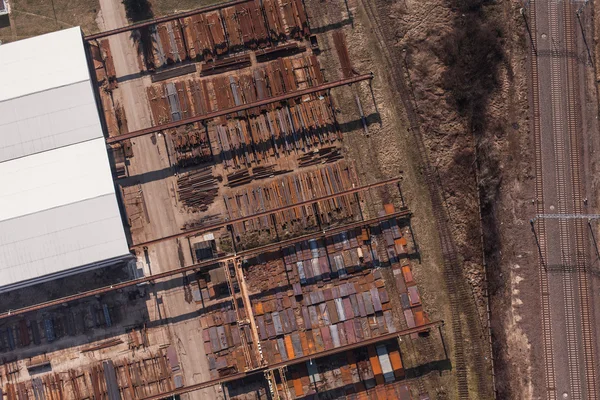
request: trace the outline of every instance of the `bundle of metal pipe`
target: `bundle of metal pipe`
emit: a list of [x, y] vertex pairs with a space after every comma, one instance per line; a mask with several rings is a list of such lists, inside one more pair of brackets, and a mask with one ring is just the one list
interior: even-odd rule
[[177, 180], [179, 200], [188, 207], [198, 208], [202, 211], [207, 210], [209, 205], [213, 203], [218, 193], [218, 179], [212, 173], [212, 167], [206, 167], [179, 176]]

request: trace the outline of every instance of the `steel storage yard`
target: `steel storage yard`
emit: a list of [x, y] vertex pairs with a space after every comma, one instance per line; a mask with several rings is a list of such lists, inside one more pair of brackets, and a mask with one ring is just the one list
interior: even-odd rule
[[87, 63], [80, 28], [66, 30], [6, 45], [0, 47], [0, 185], [3, 189], [0, 195], [0, 292], [80, 271], [107, 265], [130, 257], [115, 193], [109, 162]]
[[[421, 365], [446, 358], [441, 321], [431, 323], [420, 267], [411, 264], [418, 252], [401, 186], [403, 172], [394, 169], [370, 176], [349, 152], [354, 131], [377, 132], [373, 120], [377, 99], [363, 96], [376, 76], [353, 66], [343, 33], [312, 33], [304, 0], [236, 0], [120, 28], [127, 18], [121, 0], [101, 1], [103, 33], [83, 38], [88, 63], [78, 55], [81, 38], [64, 31], [55, 40], [72, 43], [61, 55], [72, 67], [55, 62], [57, 51], [42, 40], [23, 43], [24, 54], [43, 53], [51, 67], [25, 86], [1, 80], [15, 109], [6, 108], [16, 136], [7, 138], [0, 154], [15, 162], [5, 169], [9, 194], [0, 195], [0, 221], [12, 215], [33, 215], [54, 208], [68, 211], [57, 220], [69, 219], [71, 202], [83, 207], [115, 190], [129, 247], [137, 261], [13, 291], [0, 316], [0, 356], [17, 361], [0, 368], [0, 390], [10, 400], [45, 396], [77, 400], [111, 398], [156, 400], [191, 393], [190, 398], [254, 400], [320, 396], [353, 399], [396, 399], [411, 378]], [[96, 229], [96, 244], [116, 238], [107, 229]], [[38, 85], [43, 96], [33, 106], [28, 98]], [[104, 138], [97, 136], [96, 112], [100, 112]], [[52, 100], [63, 87], [70, 103]], [[406, 389], [414, 395], [427, 391], [423, 384]], [[108, 155], [114, 180], [102, 168]], [[17, 77], [19, 68], [11, 61], [6, 70]], [[34, 75], [33, 57], [22, 70]], [[95, 209], [84, 215], [110, 220]], [[32, 297], [31, 305], [20, 303], [19, 294]], [[5, 59], [20, 60], [14, 47]], [[44, 125], [44, 140], [36, 141], [40, 125]], [[341, 75], [332, 67], [334, 60], [342, 65]], [[86, 93], [91, 82], [95, 97]], [[17, 203], [10, 196], [27, 199]], [[85, 68], [69, 71], [80, 63]]]

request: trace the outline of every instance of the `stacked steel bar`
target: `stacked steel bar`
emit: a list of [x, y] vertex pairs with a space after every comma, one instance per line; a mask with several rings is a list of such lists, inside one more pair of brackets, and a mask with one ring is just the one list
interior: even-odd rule
[[144, 54], [148, 65], [159, 67], [169, 63], [179, 62], [188, 58], [210, 60], [226, 53], [249, 49], [263, 48], [291, 38], [298, 39], [309, 34], [307, 15], [301, 0], [294, 0], [280, 3], [276, 0], [249, 0], [245, 1], [237, 1], [217, 6], [206, 7], [195, 12], [187, 12], [105, 32], [87, 36], [85, 40], [95, 40], [119, 33], [135, 30], [150, 34], [142, 34], [140, 40], [153, 43], [141, 43], [145, 49]]
[[281, 45], [258, 50], [255, 52], [256, 56], [258, 62], [265, 62], [270, 61], [277, 58], [282, 57], [293, 55], [302, 52], [306, 51], [306, 47], [296, 42], [293, 42]]
[[[289, 367], [286, 373], [288, 379], [289, 389], [296, 396], [293, 398], [302, 398], [315, 389], [320, 393], [328, 393], [332, 398], [367, 399], [411, 400], [410, 391], [404, 380], [399, 380], [404, 377], [404, 369], [400, 357], [398, 342], [384, 342], [375, 347], [371, 346], [342, 354], [335, 357], [327, 357], [305, 364], [299, 364]], [[285, 393], [285, 388], [281, 388], [281, 392]], [[386, 374], [382, 373], [385, 368]]]
[[327, 147], [319, 149], [315, 152], [310, 152], [298, 158], [298, 162], [300, 167], [304, 167], [314, 165], [334, 162], [342, 159], [343, 158], [338, 147]]
[[[379, 250], [383, 262], [387, 262], [391, 265], [395, 277], [396, 291], [400, 294], [400, 298], [404, 316], [408, 327], [411, 328], [426, 325], [429, 321], [424, 311], [421, 303], [419, 291], [416, 283], [413, 278], [410, 260], [407, 255], [408, 247], [408, 243], [400, 228], [395, 220], [390, 220], [379, 225], [379, 229], [373, 231], [380, 233], [383, 237], [382, 245]], [[393, 205], [387, 204], [381, 215], [391, 214], [395, 212]]]
[[337, 30], [333, 33], [334, 44], [340, 61], [342, 72], [343, 77], [351, 77], [354, 73], [354, 72], [346, 44], [345, 37], [343, 31]]
[[210, 214], [208, 215], [204, 215], [200, 218], [187, 222], [182, 226], [181, 231], [187, 231], [200, 228], [201, 227], [213, 224], [221, 223], [224, 220], [220, 214]]
[[[159, 125], [175, 121], [180, 107], [184, 107], [184, 112], [190, 112], [189, 116], [203, 115], [216, 110], [221, 110], [261, 100], [291, 92], [323, 84], [324, 78], [318, 66], [318, 62], [314, 56], [308, 56], [276, 61], [265, 64], [251, 71], [245, 71], [232, 76], [220, 76], [208, 79], [179, 81], [174, 83], [159, 83], [148, 88], [148, 94], [155, 123]], [[240, 61], [245, 66], [249, 61], [246, 55], [239, 58], [227, 59], [203, 68], [208, 73], [214, 68], [227, 68], [232, 64], [237, 67]], [[173, 103], [169, 101], [169, 90], [173, 93], [177, 92], [179, 103]], [[249, 110], [249, 114], [257, 114], [262, 110], [257, 108]], [[168, 89], [175, 84], [176, 89]], [[271, 109], [278, 105], [270, 105]], [[295, 104], [291, 98], [290, 104]], [[192, 108], [187, 107], [191, 102]]]
[[[247, 315], [243, 305], [239, 300], [238, 292], [239, 286], [237, 281], [232, 280], [232, 272], [227, 264], [220, 264], [222, 267], [210, 271], [210, 279], [206, 273], [198, 277], [199, 295], [195, 300], [197, 304], [202, 304], [203, 313], [200, 319], [205, 353], [208, 359], [209, 371], [212, 379], [244, 371], [253, 367], [252, 362], [246, 356], [248, 348], [245, 346], [252, 340], [252, 336], [247, 325], [240, 325], [238, 321], [246, 319]], [[223, 288], [219, 290], [215, 290], [215, 284]]]
[[249, 56], [244, 54], [237, 56], [220, 59], [213, 62], [209, 62], [202, 65], [201, 70], [201, 75], [204, 76], [212, 75], [240, 69], [251, 66], [251, 61]]
[[[308, 151], [325, 144], [331, 144], [341, 136], [337, 130], [329, 98], [321, 96], [314, 95], [301, 102], [290, 101], [289, 105], [279, 106], [272, 104], [267, 107], [255, 108], [248, 110], [249, 117], [226, 121], [222, 116], [219, 121], [224, 125], [210, 126], [209, 133], [213, 153], [219, 155], [226, 167], [231, 168], [249, 167], [273, 157], [281, 152]], [[233, 76], [221, 76], [209, 79], [160, 84], [148, 88], [148, 96], [155, 122], [160, 125], [179, 120], [189, 115], [205, 114], [216, 109], [225, 109], [253, 102], [278, 94], [304, 87], [322, 83], [323, 77], [315, 59], [311, 56], [270, 63], [252, 72]]]
[[[315, 171], [309, 171], [287, 176], [274, 180], [270, 183], [259, 187], [242, 189], [224, 196], [227, 211], [230, 219], [256, 214], [258, 212], [274, 209], [287, 205], [293, 205], [306, 200], [336, 193], [346, 190], [352, 186], [349, 169], [342, 161], [321, 168]], [[233, 226], [238, 234], [251, 231], [269, 230], [273, 228], [273, 220], [279, 226], [289, 230], [297, 229], [301, 230], [322, 223], [330, 223], [333, 218], [346, 218], [352, 216], [354, 212], [352, 204], [354, 200], [347, 197], [342, 197], [318, 203], [316, 207], [295, 207], [282, 212], [276, 213], [273, 219], [265, 217], [249, 220]], [[294, 223], [299, 227], [293, 228]], [[317, 210], [318, 216], [314, 215]]]
[[251, 169], [244, 169], [234, 173], [227, 175], [227, 186], [232, 187], [240, 186], [251, 182], [254, 180], [258, 180], [267, 178], [286, 173], [291, 172], [290, 170], [285, 170], [277, 169], [276, 165], [268, 165], [266, 166], [258, 166]]
[[[375, 337], [396, 331], [391, 312], [391, 304], [380, 273], [368, 271], [361, 271], [365, 264], [357, 263], [354, 274], [338, 275], [333, 276], [326, 255], [319, 257], [312, 257], [321, 253], [326, 254], [322, 245], [305, 256], [299, 256], [299, 260], [293, 265], [286, 264], [287, 274], [284, 270], [279, 271], [282, 277], [288, 276], [287, 284], [280, 288], [276, 285], [262, 291], [266, 296], [257, 297], [254, 306], [261, 342], [269, 363], [281, 362], [350, 344], [358, 343], [365, 338]], [[306, 289], [302, 289], [300, 294], [285, 289], [302, 278], [294, 272], [299, 265], [301, 270], [313, 283], [333, 280], [320, 288], [310, 286]], [[274, 274], [270, 280], [263, 276], [263, 281], [271, 283], [276, 278]], [[265, 264], [256, 267], [265, 269]], [[258, 270], [250, 269], [249, 274]]]
[[[315, 359], [325, 357], [336, 355], [351, 351], [362, 346], [378, 343], [417, 332], [428, 332], [443, 325], [443, 321], [437, 321], [437, 322], [429, 324], [421, 328], [416, 328], [382, 336], [378, 338], [366, 339], [364, 343], [345, 346], [318, 354], [300, 358], [288, 362], [284, 362], [269, 366], [271, 371], [291, 366], [309, 362]], [[208, 381], [193, 384], [176, 389], [170, 392], [161, 394], [144, 397], [144, 400], [157, 400], [168, 397], [189, 393], [209, 387], [224, 384], [246, 378], [264, 374], [265, 370], [261, 368], [253, 371], [250, 371]], [[401, 400], [410, 400], [410, 397], [403, 396], [406, 392], [400, 391], [396, 392]], [[399, 387], [406, 387], [406, 384]]]
[[171, 64], [183, 61], [187, 58], [187, 53], [181, 25], [178, 20], [175, 20], [155, 25], [150, 29], [152, 41], [154, 59], [153, 61], [155, 66], [159, 67], [167, 64]]
[[220, 16], [216, 11], [210, 13], [193, 15], [183, 19], [183, 25], [185, 38], [188, 48], [190, 58], [195, 59], [212, 59], [217, 56], [225, 53], [228, 49], [225, 34]]
[[117, 137], [111, 137], [107, 139], [107, 143], [111, 144], [154, 133], [164, 129], [169, 129], [184, 125], [208, 120], [261, 107], [272, 107], [272, 104], [286, 101], [291, 102], [295, 99], [313, 95], [320, 92], [324, 93], [326, 90], [363, 81], [373, 79], [373, 74], [366, 74], [355, 77], [320, 85], [310, 88], [295, 91], [279, 96], [266, 98], [257, 102], [220, 110], [210, 112], [210, 113], [181, 120], [165, 124], [161, 127], [154, 127], [146, 128], [124, 134]]
[[[134, 400], [150, 395], [157, 395], [171, 391], [175, 389], [172, 365], [178, 364], [178, 360], [168, 360], [165, 352], [161, 351], [139, 359], [116, 361], [109, 360], [93, 365], [86, 369], [70, 369], [63, 374], [48, 374], [40, 378], [34, 378], [28, 382], [6, 383], [6, 390], [7, 400], [13, 400], [34, 398], [39, 399], [66, 399], [81, 400], [94, 398], [99, 399], [117, 399]], [[171, 359], [174, 353], [170, 351]]]
[[[187, 55], [193, 59], [211, 60], [226, 53], [231, 53], [247, 49], [263, 48], [289, 38], [298, 38], [309, 34], [306, 13], [301, 1], [294, 0], [280, 6], [276, 0], [264, 0], [262, 8], [260, 0], [250, 0], [244, 3], [222, 8], [221, 10], [187, 16], [182, 19], [182, 29], [174, 25], [173, 30], [183, 31], [183, 35], [188, 46]], [[157, 41], [156, 52], [162, 47], [174, 48], [170, 43], [176, 42], [176, 36], [172, 38], [167, 35], [158, 36], [154, 39]], [[159, 25], [164, 25], [174, 22], [170, 21]]]
[[[270, 365], [288, 362], [344, 346], [361, 343], [365, 340], [399, 331], [392, 313], [392, 305], [381, 272], [372, 268], [377, 264], [377, 248], [372, 249], [372, 243], [382, 242], [386, 231], [382, 229], [376, 238], [371, 238], [366, 230], [356, 229], [329, 236], [324, 240], [301, 241], [283, 250], [284, 268], [279, 261], [260, 262], [260, 257], [247, 260], [246, 273], [248, 285], [253, 293], [252, 304], [262, 349]], [[376, 347], [370, 346], [360, 360], [349, 360], [350, 368], [354, 368], [362, 376], [355, 382], [365, 382], [371, 386], [392, 382], [405, 374], [397, 347], [381, 344]], [[301, 397], [308, 385], [298, 381], [293, 383], [294, 388]], [[325, 379], [326, 384], [317, 386], [329, 389], [337, 387], [334, 379]], [[347, 378], [350, 371], [346, 369], [341, 373], [346, 385], [354, 383]], [[380, 223], [386, 227], [397, 221], [393, 217]], [[321, 382], [320, 378], [311, 376], [312, 383]], [[309, 369], [307, 375], [319, 374]]]
[[[278, 109], [268, 111], [255, 117], [243, 118], [227, 121], [226, 125], [209, 125], [209, 135], [214, 154], [219, 154], [222, 161], [227, 168], [245, 168], [268, 161], [278, 155], [296, 152], [308, 153], [307, 157], [302, 160], [309, 166], [313, 159], [315, 165], [324, 153], [315, 158], [314, 150], [318, 150], [321, 146], [333, 144], [339, 139], [339, 132], [336, 128], [329, 104], [329, 99], [323, 98], [300, 103], [292, 107], [284, 106]], [[339, 159], [339, 152], [334, 151], [328, 161]]]
[[198, 124], [194, 124], [165, 131], [168, 146], [170, 154], [175, 154], [176, 158], [176, 163], [178, 167], [183, 168], [210, 162], [212, 161], [212, 155], [209, 141], [206, 135], [204, 128], [198, 126]]
[[212, 173], [212, 167], [206, 167], [180, 175], [177, 180], [178, 192], [178, 198], [186, 207], [190, 207], [202, 211], [206, 211], [209, 205], [213, 203], [218, 193], [218, 179]]
[[281, 5], [283, 17], [286, 25], [286, 32], [288, 36], [295, 37], [308, 36], [309, 34], [308, 24], [306, 12], [302, 2], [302, 0], [288, 0], [280, 3]]
[[248, 48], [254, 49], [258, 47], [266, 47], [269, 43], [268, 30], [267, 32], [266, 23], [259, 1], [255, 1], [237, 5], [235, 7], [237, 17], [240, 27], [242, 39], [244, 46]]
[[[9, 352], [19, 348], [24, 348], [34, 345], [48, 344], [60, 339], [87, 333], [95, 329], [99, 330], [107, 328], [116, 322], [116, 316], [113, 312], [113, 306], [102, 302], [77, 309], [67, 309], [63, 308], [52, 310], [41, 316], [30, 316], [0, 328], [0, 354]], [[84, 320], [91, 321], [90, 325], [85, 324]]]

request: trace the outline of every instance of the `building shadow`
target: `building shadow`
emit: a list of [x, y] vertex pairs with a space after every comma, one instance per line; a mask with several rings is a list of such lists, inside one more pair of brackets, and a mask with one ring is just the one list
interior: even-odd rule
[[[362, 119], [356, 119], [351, 121], [339, 124], [339, 128], [342, 133], [346, 133], [351, 132], [357, 130], [363, 130], [363, 123]], [[368, 127], [376, 123], [381, 125], [382, 121], [379, 113], [372, 113], [365, 117], [365, 121], [367, 126]]]
[[163, 169], [146, 172], [136, 175], [130, 176], [116, 180], [117, 184], [123, 187], [134, 186], [138, 184], [142, 184], [156, 181], [164, 179], [175, 175], [175, 171], [172, 167], [168, 167]]
[[0, 29], [8, 27], [10, 27], [10, 19], [8, 14], [4, 14], [6, 15], [0, 15]]
[[311, 26], [311, 32], [314, 34], [318, 34], [325, 33], [330, 31], [339, 29], [345, 26], [351, 25], [353, 24], [353, 20], [351, 18], [347, 18], [341, 21], [317, 27]]

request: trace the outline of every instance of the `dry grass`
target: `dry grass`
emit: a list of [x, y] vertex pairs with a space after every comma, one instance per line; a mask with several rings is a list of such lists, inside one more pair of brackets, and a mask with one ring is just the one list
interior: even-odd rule
[[175, 12], [181, 11], [185, 11], [194, 9], [210, 5], [217, 3], [222, 2], [221, 0], [180, 0], [176, 1], [168, 0], [150, 0], [152, 7], [153, 12], [156, 17], [171, 14]]
[[95, 21], [99, 8], [98, 0], [10, 0], [11, 6], [11, 26], [0, 25], [0, 40], [7, 42], [26, 38], [63, 29], [74, 26], [81, 26], [85, 33], [98, 32], [98, 27]]
[[[98, 0], [11, 0], [11, 25], [1, 19], [0, 24], [0, 41], [7, 42], [26, 38], [79, 25], [87, 35], [99, 31], [95, 20], [100, 9]], [[150, 0], [153, 16], [158, 17], [181, 11], [186, 11], [217, 3], [222, 0]]]

